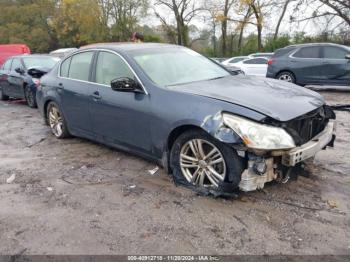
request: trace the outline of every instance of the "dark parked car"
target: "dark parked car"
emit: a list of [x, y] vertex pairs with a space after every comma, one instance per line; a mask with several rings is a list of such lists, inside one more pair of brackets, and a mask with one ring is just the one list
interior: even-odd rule
[[16, 56], [12, 57], [5, 62], [0, 69], [0, 100], [7, 100], [11, 97], [14, 98], [25, 98], [27, 102], [28, 106], [33, 107], [33, 108], [37, 106], [36, 101], [36, 94], [37, 88], [40, 83], [40, 77], [52, 69], [59, 60], [60, 59], [49, 56], [37, 55], [24, 55], [20, 56]]
[[230, 191], [237, 187], [246, 191], [262, 188], [266, 182], [276, 179], [286, 180], [292, 172], [297, 171], [302, 161], [313, 156], [319, 151], [332, 143], [334, 138], [333, 123], [334, 114], [319, 94], [286, 82], [274, 80], [252, 78], [239, 75], [233, 76], [227, 70], [208, 59], [189, 49], [183, 47], [163, 44], [107, 44], [87, 48], [74, 52], [62, 61], [49, 73], [42, 78], [41, 85], [37, 94], [38, 107], [57, 139], [72, 135], [86, 138], [137, 154], [157, 162], [171, 172], [176, 181], [203, 190]]
[[303, 85], [315, 84], [318, 85], [350, 85], [350, 47], [335, 44], [326, 43], [322, 44], [308, 44], [294, 45], [283, 48], [276, 51], [273, 57], [269, 60], [268, 65], [267, 77], [273, 78]]

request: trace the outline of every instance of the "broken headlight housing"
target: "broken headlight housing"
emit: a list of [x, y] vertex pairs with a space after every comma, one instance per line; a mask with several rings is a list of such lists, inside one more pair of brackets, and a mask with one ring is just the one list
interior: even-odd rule
[[224, 113], [223, 118], [225, 125], [229, 127], [239, 135], [243, 141], [245, 145], [249, 148], [264, 150], [271, 150], [288, 149], [293, 148], [296, 146], [293, 139], [284, 129], [277, 127], [270, 126], [254, 122], [241, 117], [236, 116], [231, 114]]

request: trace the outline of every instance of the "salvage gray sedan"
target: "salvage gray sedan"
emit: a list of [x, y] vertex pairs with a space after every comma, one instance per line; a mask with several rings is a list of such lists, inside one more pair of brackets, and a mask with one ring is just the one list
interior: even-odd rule
[[302, 162], [312, 157], [320, 150], [333, 145], [334, 137], [334, 114], [319, 94], [286, 82], [275, 80], [253, 78], [239, 75], [235, 76], [219, 65], [191, 50], [183, 47], [163, 44], [101, 44], [81, 49], [71, 54], [62, 61], [50, 73], [43, 77], [37, 95], [38, 107], [56, 138], [64, 138], [70, 135], [83, 137], [134, 153], [155, 161], [166, 168], [173, 176], [175, 181], [196, 189], [211, 192], [231, 192], [237, 188], [248, 191], [263, 187], [266, 182], [277, 180], [285, 181], [293, 173], [301, 172]]

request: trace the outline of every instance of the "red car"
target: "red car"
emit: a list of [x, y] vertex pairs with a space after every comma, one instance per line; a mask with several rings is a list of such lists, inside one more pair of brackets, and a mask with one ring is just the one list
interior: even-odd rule
[[7, 44], [5, 45], [0, 45], [0, 66], [10, 57], [16, 55], [25, 54], [29, 54], [31, 53], [30, 49], [27, 45], [23, 44]]

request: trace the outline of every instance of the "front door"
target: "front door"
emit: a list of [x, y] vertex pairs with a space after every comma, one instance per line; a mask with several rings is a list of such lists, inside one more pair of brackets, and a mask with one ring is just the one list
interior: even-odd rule
[[323, 60], [321, 56], [321, 46], [309, 46], [305, 47], [302, 47], [293, 54], [291, 56], [291, 66], [294, 72], [297, 77], [297, 81], [301, 83], [312, 84], [316, 84], [324, 81], [326, 78], [324, 75], [320, 74], [322, 68], [322, 64]]
[[347, 57], [345, 56], [350, 55], [350, 51], [340, 47], [334, 46], [323, 46], [323, 61], [322, 74], [326, 76], [326, 80], [325, 83], [329, 84], [350, 85], [350, 59], [345, 58]]
[[[9, 89], [11, 93], [14, 97], [19, 98], [24, 98], [24, 81], [23, 77], [24, 73], [24, 66], [22, 64], [21, 60], [18, 58], [14, 58], [12, 63], [10, 72], [8, 80], [9, 84]], [[15, 70], [18, 69], [22, 71], [23, 73], [20, 73]]]
[[133, 72], [125, 61], [116, 53], [105, 51], [100, 51], [97, 57], [94, 77], [96, 84], [91, 94], [93, 100], [91, 108], [92, 124], [95, 132], [99, 139], [110, 144], [115, 144], [121, 147], [132, 148], [143, 153], [149, 153], [151, 149], [150, 122], [150, 96], [145, 93], [125, 92], [113, 91], [110, 84], [112, 80], [122, 77], [128, 77], [137, 80]]

